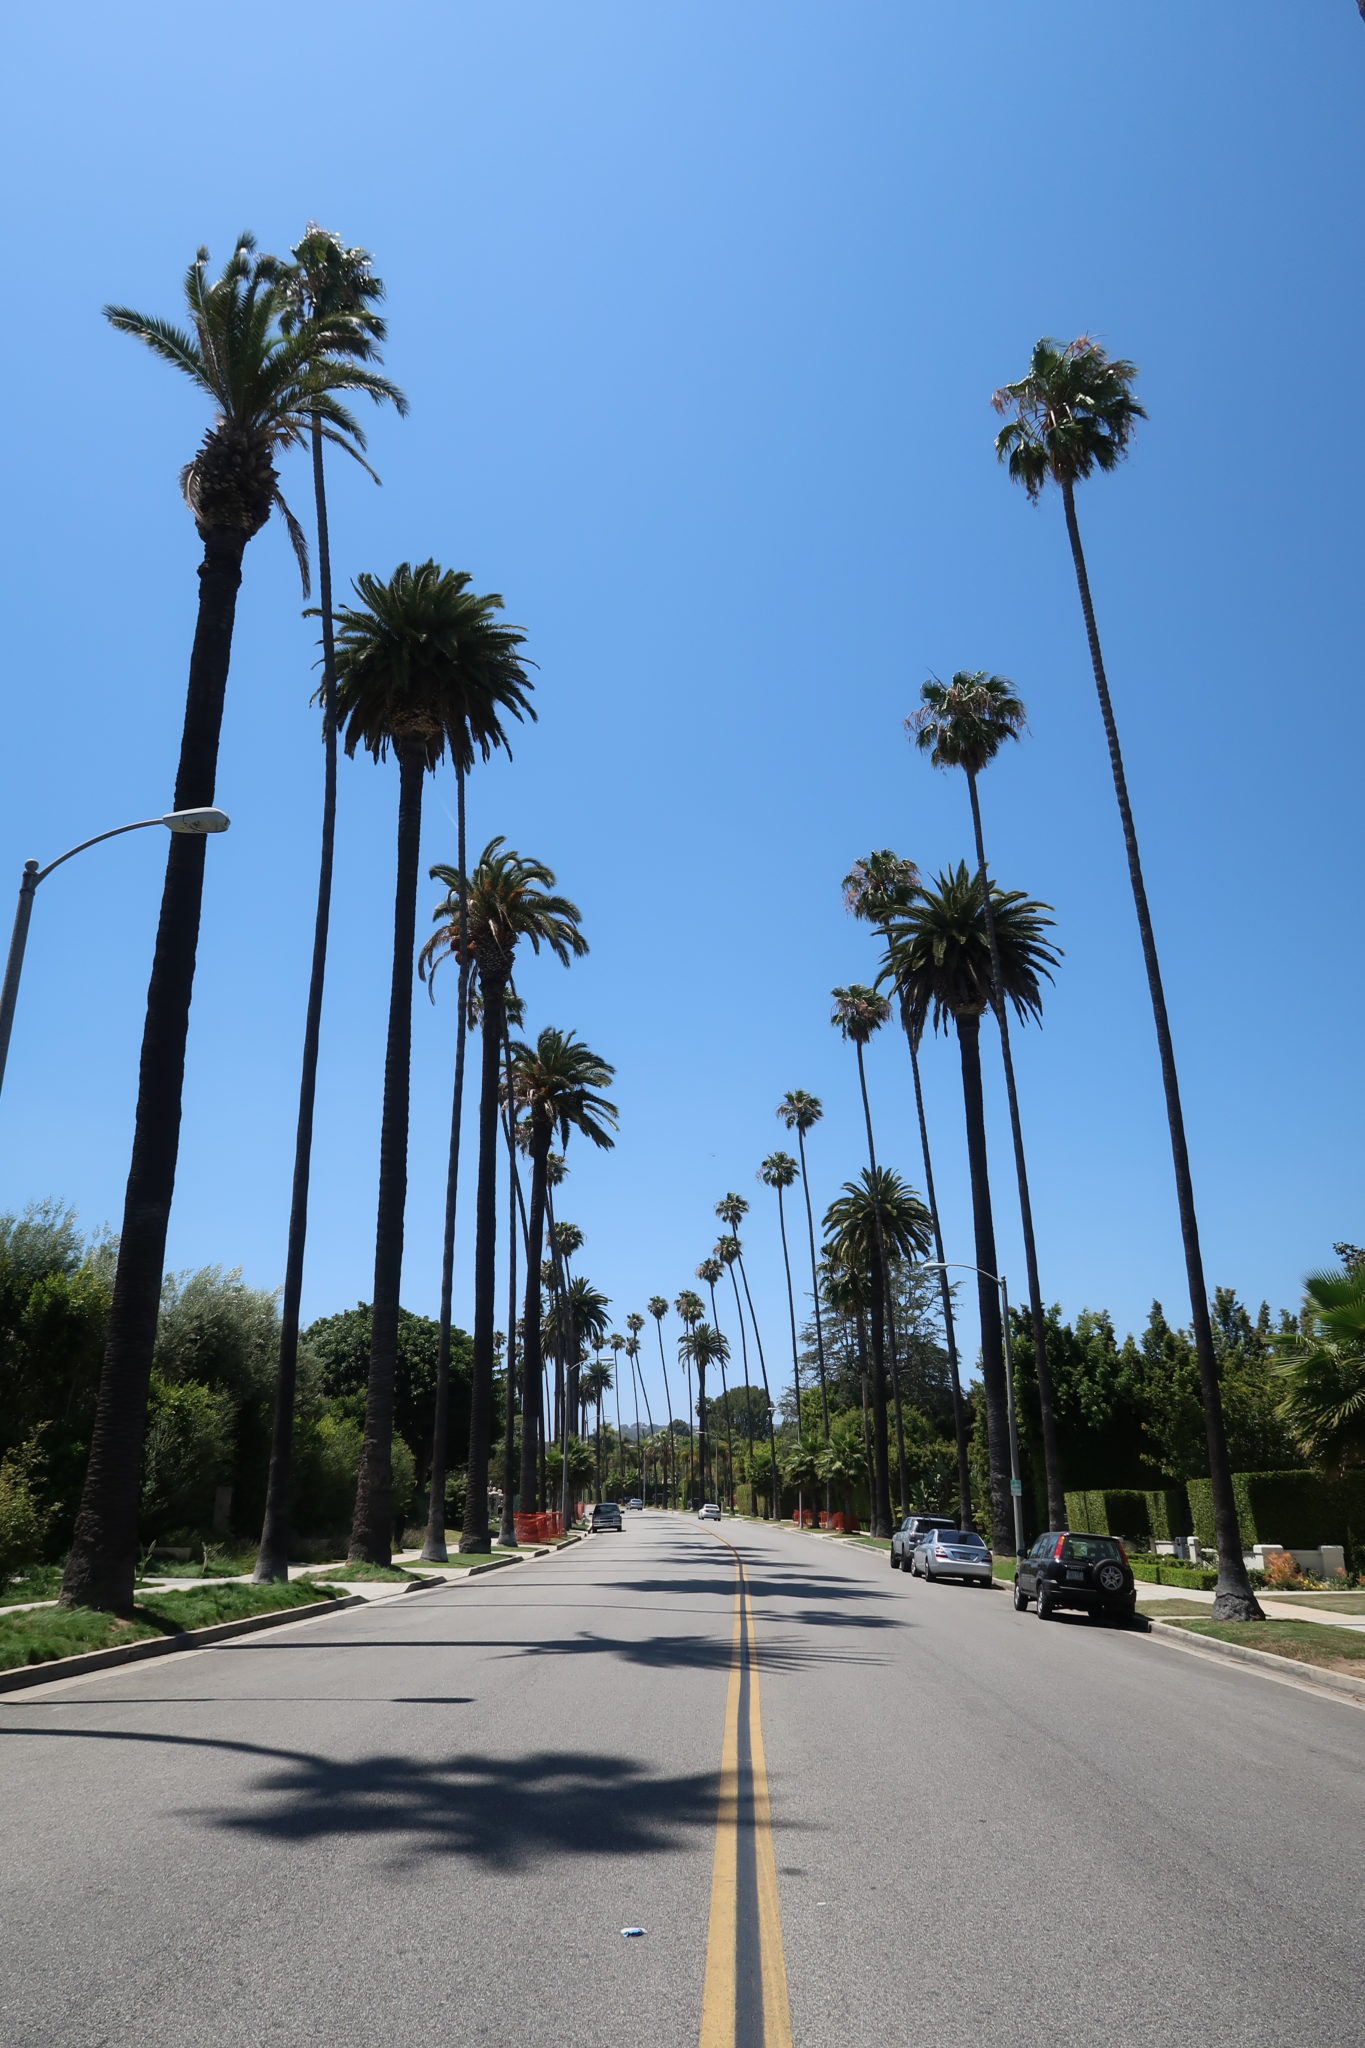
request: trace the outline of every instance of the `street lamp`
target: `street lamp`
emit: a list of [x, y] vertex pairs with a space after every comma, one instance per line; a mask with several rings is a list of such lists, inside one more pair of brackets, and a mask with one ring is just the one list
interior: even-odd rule
[[995, 1275], [980, 1267], [962, 1262], [936, 1262], [925, 1262], [921, 1270], [946, 1272], [950, 1268], [973, 1271], [1000, 1288], [1002, 1307], [1002, 1344], [1006, 1391], [1010, 1461], [1010, 1481], [1017, 1557], [1023, 1555], [1022, 1484], [1020, 1477], [1018, 1443], [1013, 1392], [1012, 1364], [1009, 1334], [1009, 1308], [1006, 1278], [1002, 1275]]
[[3, 984], [0, 990], [0, 1087], [3, 1081], [30, 919], [37, 886], [60, 865], [91, 846], [130, 831], [160, 825], [177, 834], [202, 835], [226, 832], [231, 822], [225, 813], [213, 807], [177, 811], [113, 828], [77, 844], [42, 868], [33, 858], [24, 863]]

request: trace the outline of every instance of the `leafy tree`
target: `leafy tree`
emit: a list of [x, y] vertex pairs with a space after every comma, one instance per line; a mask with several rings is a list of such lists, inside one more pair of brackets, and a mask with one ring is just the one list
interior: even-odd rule
[[1020, 739], [1026, 724], [1025, 706], [1007, 679], [984, 671], [960, 672], [946, 686], [935, 677], [922, 684], [920, 708], [905, 722], [920, 751], [927, 753], [935, 767], [961, 769], [967, 781], [979, 877], [992, 969], [993, 1007], [999, 1029], [1017, 1182], [1031, 1322], [1034, 1336], [1043, 1459], [1046, 1478], [1048, 1527], [1060, 1529], [1066, 1526], [1066, 1512], [1048, 1361], [1031, 1198], [1006, 1004], [999, 995], [1002, 974], [985, 851], [978, 783], [980, 775], [1008, 741]]
[[25, 1442], [14, 1447], [0, 1457], [0, 1594], [20, 1567], [39, 1560], [49, 1519], [42, 1502], [41, 1467], [41, 1432], [37, 1432]]
[[[213, 423], [180, 478], [202, 544], [197, 620], [172, 808], [182, 810], [212, 806], [237, 594], [246, 544], [280, 510], [306, 576], [304, 539], [280, 492], [274, 457], [303, 444], [317, 418], [324, 438], [360, 459], [364, 434], [337, 394], [358, 391], [376, 400], [393, 397], [393, 388], [365, 363], [334, 352], [335, 328], [304, 319], [287, 335], [280, 324], [287, 304], [274, 258], [257, 257], [253, 237], [243, 234], [217, 280], [208, 275], [208, 251], [200, 248], [184, 279], [188, 328], [117, 305], [104, 308], [109, 321], [189, 379], [213, 406]], [[197, 834], [172, 834], [170, 843], [145, 1015], [132, 1149], [114, 1287], [86, 1481], [60, 1596], [61, 1602], [128, 1614], [133, 1603], [141, 1456], [165, 1245], [177, 1163], [185, 1055], [202, 903], [206, 842]]]
[[1365, 1462], [1365, 1268], [1358, 1261], [1343, 1270], [1312, 1272], [1305, 1283], [1307, 1332], [1275, 1341], [1283, 1399], [1279, 1411], [1305, 1453], [1317, 1464], [1337, 1470]]
[[[993, 969], [979, 882], [961, 862], [918, 892], [889, 926], [882, 978], [894, 982], [908, 1029], [918, 1037], [930, 1021], [937, 1032], [951, 1019], [958, 1039], [972, 1196], [982, 1358], [991, 1478], [991, 1529], [995, 1548], [1008, 1552], [1013, 1548], [1013, 1518], [1010, 1500], [1007, 1409], [996, 1251], [987, 1155], [979, 1047], [980, 1019], [992, 1002]], [[1046, 905], [992, 885], [1000, 990], [1021, 1022], [1041, 1012], [1040, 978], [1050, 978], [1056, 955], [1045, 934], [1051, 927]]]
[[[278, 1369], [273, 1431], [262, 1535], [254, 1579], [260, 1583], [286, 1580], [300, 1312], [306, 1242], [312, 1142], [334, 858], [337, 779], [336, 680], [331, 560], [324, 469], [324, 419], [314, 410], [310, 426], [321, 621], [324, 784], [317, 899], [305, 1021], [285, 1269], [280, 1317]], [[366, 250], [348, 246], [312, 222], [281, 273], [283, 334], [313, 324], [325, 338], [328, 354], [371, 363], [379, 361], [378, 344], [386, 338], [385, 322], [374, 309], [384, 293]], [[408, 408], [402, 392], [390, 385], [386, 394], [402, 416]]]
[[1206, 1431], [1219, 1564], [1214, 1613], [1216, 1619], [1257, 1619], [1261, 1614], [1245, 1572], [1222, 1405], [1173, 1042], [1121, 750], [1097, 628], [1075, 505], [1075, 486], [1098, 472], [1108, 474], [1122, 462], [1144, 410], [1132, 393], [1138, 371], [1131, 361], [1112, 357], [1087, 335], [1063, 345], [1047, 338], [1036, 342], [1025, 377], [994, 392], [992, 404], [1007, 419], [994, 441], [998, 458], [1035, 503], [1050, 482], [1059, 488], [1120, 818], [1158, 1043]]
[[[317, 1320], [302, 1333], [301, 1362], [316, 1378], [321, 1394], [341, 1412], [360, 1422], [364, 1418], [373, 1344], [371, 1305], [362, 1303], [350, 1310]], [[393, 1414], [395, 1432], [412, 1454], [416, 1470], [425, 1477], [433, 1437], [440, 1330], [436, 1320], [400, 1308], [396, 1335]], [[447, 1449], [460, 1445], [467, 1436], [472, 1358], [471, 1339], [457, 1327], [451, 1339], [452, 1380]], [[326, 1524], [330, 1532], [340, 1526], [332, 1520]]]
[[213, 1517], [215, 1489], [225, 1483], [233, 1465], [233, 1404], [225, 1389], [209, 1387], [195, 1380], [167, 1381], [154, 1371], [150, 1380], [148, 1422], [145, 1436], [139, 1522], [143, 1540], [206, 1527]]

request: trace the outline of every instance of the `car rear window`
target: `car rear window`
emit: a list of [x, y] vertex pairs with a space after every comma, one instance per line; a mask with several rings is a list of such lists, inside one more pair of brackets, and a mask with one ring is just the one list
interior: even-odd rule
[[1063, 1549], [1063, 1560], [1075, 1562], [1096, 1562], [1106, 1559], [1118, 1559], [1121, 1555], [1120, 1545], [1116, 1539], [1106, 1536], [1067, 1536]]
[[974, 1532], [965, 1532], [957, 1530], [938, 1531], [938, 1541], [947, 1547], [985, 1549], [984, 1540]]

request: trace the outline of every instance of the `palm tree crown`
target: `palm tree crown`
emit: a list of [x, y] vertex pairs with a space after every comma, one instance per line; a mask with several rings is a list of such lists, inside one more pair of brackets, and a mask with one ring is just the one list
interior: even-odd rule
[[825, 1212], [824, 1227], [831, 1258], [847, 1272], [861, 1277], [878, 1273], [883, 1247], [887, 1258], [922, 1258], [930, 1243], [930, 1218], [926, 1208], [903, 1178], [888, 1168], [878, 1168], [875, 1174], [865, 1167], [855, 1181], [844, 1183], [842, 1192]]
[[775, 1189], [784, 1190], [795, 1184], [799, 1170], [796, 1161], [789, 1155], [779, 1150], [767, 1156], [761, 1163], [756, 1175], [766, 1185]]
[[1286, 1393], [1279, 1409], [1305, 1453], [1316, 1462], [1339, 1470], [1365, 1461], [1365, 1268], [1310, 1273], [1305, 1284], [1305, 1331], [1273, 1340]]
[[598, 1092], [611, 1082], [615, 1070], [569, 1032], [547, 1027], [540, 1032], [534, 1048], [520, 1041], [513, 1043], [511, 1085], [517, 1108], [531, 1118], [533, 1151], [537, 1126], [544, 1127], [546, 1148], [551, 1134], [558, 1133], [560, 1144], [566, 1144], [571, 1130], [577, 1130], [600, 1149], [611, 1149], [617, 1118], [616, 1106]]
[[336, 393], [354, 391], [405, 407], [398, 388], [344, 347], [345, 333], [339, 316], [288, 319], [297, 306], [277, 259], [256, 254], [255, 237], [243, 232], [218, 278], [208, 277], [208, 249], [200, 247], [183, 280], [189, 328], [118, 305], [105, 305], [104, 315], [116, 329], [133, 336], [189, 378], [213, 402], [217, 414], [198, 451], [181, 473], [181, 488], [202, 538], [215, 530], [231, 530], [250, 539], [278, 507], [287, 526], [307, 589], [307, 554], [302, 531], [280, 494], [274, 459], [278, 452], [303, 445], [316, 416], [324, 437], [361, 462], [365, 433]]
[[1007, 465], [1009, 474], [1036, 502], [1047, 480], [1070, 484], [1089, 477], [1095, 469], [1110, 472], [1124, 458], [1137, 421], [1147, 415], [1131, 393], [1138, 369], [1130, 361], [1109, 357], [1100, 345], [1084, 334], [1065, 345], [1044, 337], [1035, 344], [1025, 378], [1002, 386], [991, 397], [996, 413], [1013, 415], [995, 436], [996, 457]]
[[734, 1192], [728, 1192], [715, 1206], [715, 1214], [735, 1232], [750, 1206], [746, 1199]]
[[890, 1001], [875, 989], [854, 984], [833, 990], [831, 1020], [844, 1038], [861, 1048], [890, 1015]]
[[884, 925], [895, 915], [907, 907], [921, 886], [920, 871], [914, 862], [897, 855], [891, 849], [879, 849], [856, 861], [843, 880], [842, 892], [845, 909], [861, 920], [876, 925]]
[[420, 744], [428, 767], [434, 767], [448, 747], [459, 769], [472, 767], [476, 751], [485, 762], [497, 747], [512, 753], [503, 719], [537, 717], [527, 694], [533, 687], [519, 652], [525, 636], [521, 629], [495, 621], [503, 602], [499, 595], [473, 593], [467, 573], [444, 570], [431, 559], [415, 566], [402, 562], [387, 581], [364, 573], [353, 583], [360, 605], [339, 611], [337, 636], [338, 712], [348, 757], [361, 745], [379, 760], [391, 745]]
[[960, 767], [972, 778], [988, 765], [1006, 739], [1018, 739], [1026, 726], [1026, 708], [1007, 679], [984, 671], [955, 673], [948, 686], [932, 678], [921, 686], [921, 707], [904, 722], [919, 751], [928, 753], [935, 767]]
[[822, 1102], [805, 1090], [789, 1090], [778, 1105], [775, 1113], [786, 1125], [789, 1130], [795, 1130], [803, 1137], [823, 1116]]
[[[881, 978], [894, 981], [908, 1024], [918, 1040], [928, 1019], [939, 1030], [950, 1016], [982, 1016], [991, 1003], [991, 964], [984, 906], [977, 877], [962, 863], [938, 876], [934, 888], [925, 888], [890, 929]], [[1050, 980], [1060, 954], [1043, 935], [1054, 921], [1045, 914], [1051, 906], [991, 886], [1004, 995], [1022, 1022], [1041, 1013], [1040, 975]]]
[[665, 1297], [657, 1295], [649, 1298], [647, 1305], [648, 1313], [659, 1323], [668, 1312], [668, 1303]]
[[[517, 940], [525, 937], [537, 954], [543, 944], [564, 966], [589, 950], [578, 926], [581, 912], [566, 898], [550, 893], [556, 877], [546, 865], [504, 848], [505, 840], [500, 834], [486, 845], [468, 885], [468, 918], [471, 947], [483, 978], [505, 982], [510, 975]], [[429, 973], [442, 957], [452, 957], [459, 945], [458, 909], [463, 880], [458, 870], [438, 863], [430, 869], [431, 877], [446, 884], [449, 893], [432, 915], [441, 927], [423, 947], [418, 966]]]
[[701, 1321], [704, 1314], [704, 1304], [694, 1290], [682, 1290], [674, 1302], [675, 1311], [683, 1323], [689, 1327]]

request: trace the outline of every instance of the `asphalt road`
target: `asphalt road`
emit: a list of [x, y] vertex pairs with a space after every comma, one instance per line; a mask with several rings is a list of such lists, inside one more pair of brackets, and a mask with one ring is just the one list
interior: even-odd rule
[[106, 1674], [0, 1697], [0, 2039], [7, 2048], [359, 2048], [482, 2043], [845, 2048], [919, 2042], [945, 2048], [1317, 2048], [1365, 2043], [1359, 1948], [1365, 1854], [1365, 1709], [1081, 1619], [1015, 1616], [1006, 1592], [912, 1583], [875, 1552], [742, 1523], [714, 1533], [681, 1517], [645, 1516], [565, 1552], [480, 1579]]

